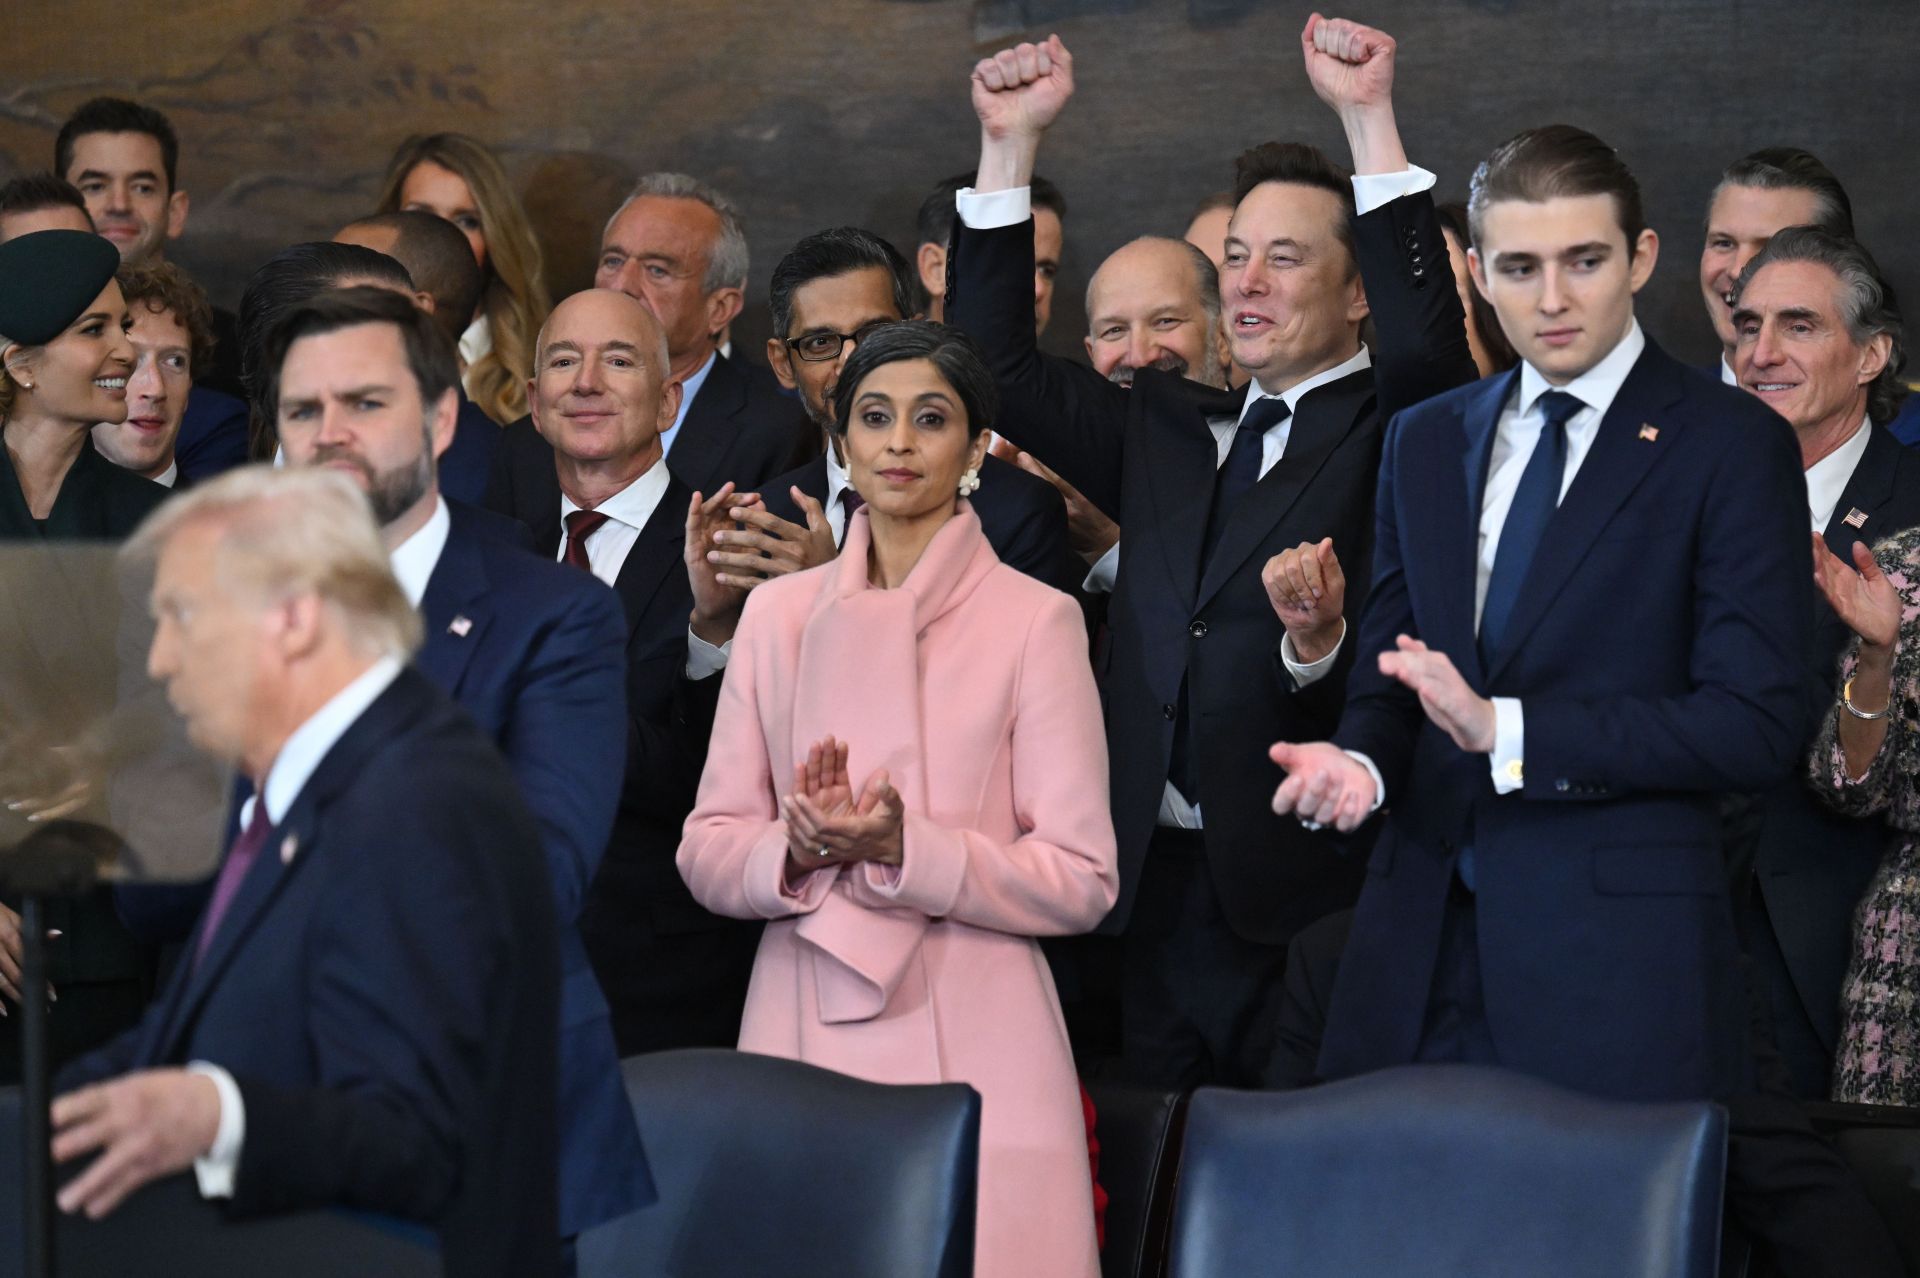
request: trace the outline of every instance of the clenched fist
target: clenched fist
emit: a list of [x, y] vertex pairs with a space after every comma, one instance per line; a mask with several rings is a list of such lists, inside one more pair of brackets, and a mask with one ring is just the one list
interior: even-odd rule
[[1305, 543], [1272, 557], [1262, 570], [1262, 581], [1270, 601], [1292, 641], [1295, 657], [1308, 666], [1332, 653], [1344, 633], [1343, 615], [1346, 580], [1330, 537], [1316, 543]]
[[1040, 44], [1024, 43], [977, 62], [972, 74], [972, 101], [985, 138], [998, 141], [1013, 138], [1037, 139], [1055, 120], [1073, 92], [1072, 57], [1056, 34]]

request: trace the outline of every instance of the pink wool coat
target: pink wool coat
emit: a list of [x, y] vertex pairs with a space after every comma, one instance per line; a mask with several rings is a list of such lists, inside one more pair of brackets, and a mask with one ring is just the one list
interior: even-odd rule
[[[1085, 1128], [1071, 1056], [1050, 974], [1033, 937], [1090, 931], [1114, 903], [1118, 884], [1102, 726], [1081, 617], [1071, 599], [998, 562], [964, 501], [898, 590], [868, 585], [868, 514], [856, 513], [836, 562], [756, 588], [734, 641], [698, 802], [686, 824], [677, 862], [696, 899], [718, 914], [770, 920], [757, 956], [739, 1046], [886, 1083], [968, 1082], [983, 1096], [976, 1274], [998, 1278], [1090, 1278], [1098, 1273]], [[786, 887], [786, 834], [776, 806], [811, 745], [830, 734], [849, 744], [849, 774], [856, 791], [882, 766], [905, 804], [903, 865], [828, 867]]]

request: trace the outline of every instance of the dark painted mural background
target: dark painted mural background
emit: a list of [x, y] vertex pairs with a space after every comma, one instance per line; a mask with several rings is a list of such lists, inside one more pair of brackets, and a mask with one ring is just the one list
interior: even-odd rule
[[[78, 102], [101, 91], [133, 96], [166, 109], [183, 137], [182, 184], [194, 198], [189, 232], [174, 252], [230, 305], [252, 265], [286, 242], [326, 236], [370, 203], [388, 152], [408, 132], [457, 128], [500, 148], [550, 246], [552, 280], [563, 293], [587, 280], [599, 226], [632, 175], [649, 168], [686, 169], [727, 189], [746, 210], [754, 258], [749, 310], [736, 335], [758, 355], [768, 268], [800, 234], [838, 222], [864, 223], [911, 249], [913, 209], [931, 181], [971, 164], [976, 141], [965, 81], [973, 60], [1003, 43], [1057, 29], [1075, 51], [1080, 92], [1042, 159], [1071, 202], [1066, 262], [1049, 345], [1078, 350], [1085, 277], [1105, 253], [1138, 232], [1179, 231], [1198, 197], [1226, 184], [1231, 156], [1257, 140], [1292, 135], [1340, 151], [1338, 127], [1305, 85], [1296, 43], [1308, 6], [1259, 0], [730, 0], [691, 4], [494, 0], [170, 0], [0, 0], [0, 176], [47, 165], [59, 120]], [[1641, 315], [1675, 352], [1704, 361], [1713, 351], [1693, 283], [1704, 201], [1720, 166], [1758, 145], [1795, 142], [1819, 152], [1853, 190], [1862, 234], [1910, 296], [1920, 284], [1908, 194], [1920, 149], [1915, 78], [1920, 6], [1905, 0], [1830, 3], [1778, 0], [1380, 0], [1350, 15], [1385, 26], [1401, 39], [1401, 123], [1414, 159], [1440, 174], [1443, 194], [1462, 195], [1473, 162], [1519, 127], [1559, 119], [1588, 126], [1618, 146], [1641, 176], [1664, 253]]]

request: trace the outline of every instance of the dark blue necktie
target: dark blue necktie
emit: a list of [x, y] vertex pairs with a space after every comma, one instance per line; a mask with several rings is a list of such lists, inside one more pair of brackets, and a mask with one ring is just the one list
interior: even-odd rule
[[1286, 420], [1291, 411], [1284, 400], [1276, 397], [1262, 397], [1254, 402], [1241, 417], [1223, 463], [1219, 466], [1203, 544], [1201, 564], [1203, 571], [1235, 506], [1259, 481], [1264, 438], [1268, 430]]
[[1555, 390], [1544, 393], [1536, 403], [1544, 419], [1536, 446], [1523, 471], [1501, 531], [1480, 620], [1479, 645], [1483, 663], [1489, 666], [1498, 654], [1534, 553], [1558, 505], [1565, 471], [1567, 421], [1587, 405], [1567, 392]]

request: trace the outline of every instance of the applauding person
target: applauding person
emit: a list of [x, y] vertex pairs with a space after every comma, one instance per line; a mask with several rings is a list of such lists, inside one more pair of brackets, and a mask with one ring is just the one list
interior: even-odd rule
[[739, 918], [770, 920], [755, 964], [739, 1046], [745, 1050], [788, 1056], [877, 1081], [962, 1080], [983, 1094], [976, 1274], [1086, 1276], [1098, 1273], [1084, 1126], [1073, 1068], [1051, 982], [1033, 937], [1089, 930], [1115, 901], [1116, 871], [1096, 694], [1073, 601], [998, 561], [965, 497], [977, 476], [996, 405], [992, 382], [970, 344], [945, 326], [918, 322], [871, 329], [847, 363], [835, 394], [835, 427], [863, 502], [833, 563], [756, 587], [737, 633], [713, 732], [711, 758], [677, 858], [684, 878], [703, 906]]

